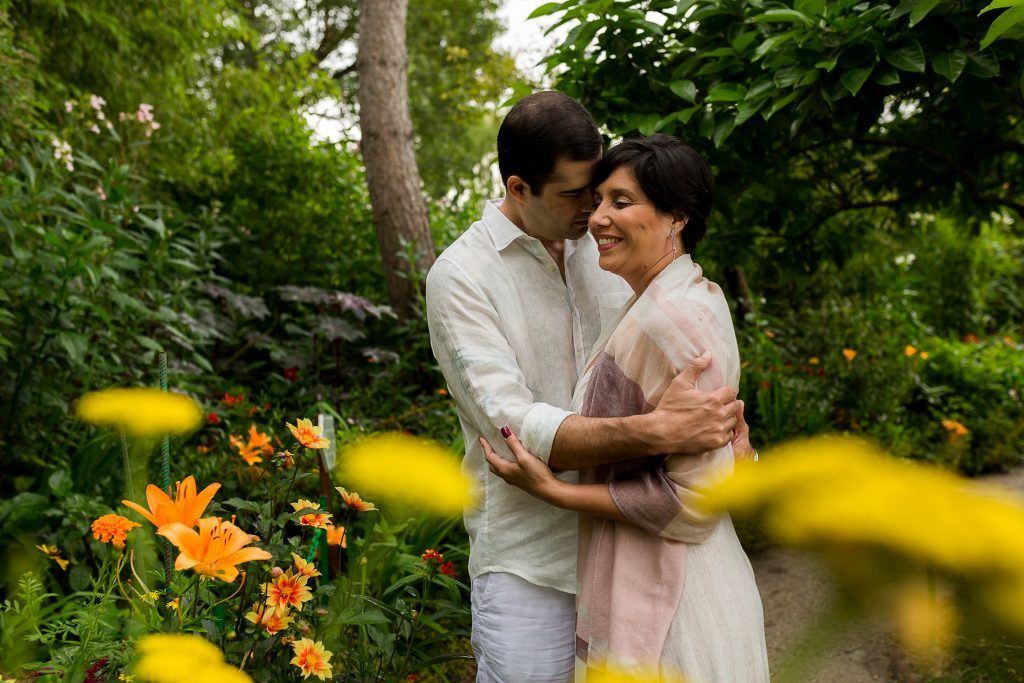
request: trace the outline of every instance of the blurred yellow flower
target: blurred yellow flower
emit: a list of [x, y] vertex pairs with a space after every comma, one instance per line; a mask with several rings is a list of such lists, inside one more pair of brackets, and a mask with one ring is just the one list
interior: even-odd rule
[[61, 570], [66, 571], [69, 564], [70, 564], [69, 560], [63, 558], [60, 553], [60, 549], [56, 546], [43, 544], [41, 545], [36, 545], [36, 548], [43, 552], [47, 557], [55, 562], [59, 566]]
[[651, 670], [643, 668], [624, 667], [610, 665], [606, 666], [587, 667], [586, 676], [586, 683], [685, 683], [685, 679], [680, 675], [668, 675], [655, 669]]
[[304, 679], [312, 675], [324, 680], [333, 676], [329, 661], [334, 654], [325, 649], [321, 641], [315, 642], [307, 638], [303, 638], [291, 644], [296, 656], [289, 662], [301, 670]]
[[842, 351], [843, 356], [845, 357], [848, 362], [852, 362], [857, 355], [857, 351], [849, 348], [844, 348]]
[[914, 355], [918, 352], [917, 348], [911, 345], [907, 345], [904, 350], [904, 355], [909, 357]]
[[432, 442], [396, 432], [374, 436], [363, 440], [347, 451], [341, 461], [343, 476], [365, 493], [442, 515], [456, 515], [475, 501], [475, 492], [469, 480], [462, 473], [458, 458]]
[[808, 363], [811, 365], [817, 365], [820, 363], [820, 359], [817, 357], [813, 357], [809, 358]]
[[238, 574], [237, 565], [248, 561], [272, 559], [272, 554], [260, 548], [246, 546], [259, 538], [243, 531], [233, 524], [215, 517], [209, 517], [198, 520], [198, 532], [176, 521], [158, 528], [157, 534], [165, 537], [181, 551], [175, 562], [175, 570], [191, 569], [200, 574], [221, 579], [226, 582], [232, 582]]
[[925, 351], [921, 351], [919, 354], [919, 358], [923, 360], [927, 360], [929, 357], [929, 353]]
[[140, 639], [135, 647], [139, 657], [132, 672], [142, 680], [152, 683], [252, 683], [247, 675], [225, 662], [221, 651], [214, 645], [200, 636], [188, 634], [151, 634]]
[[122, 504], [137, 512], [159, 529], [161, 527], [172, 522], [178, 522], [193, 528], [220, 487], [221, 483], [212, 483], [197, 494], [197, 487], [194, 476], [190, 475], [183, 480], [176, 483], [176, 495], [173, 501], [163, 490], [152, 484], [148, 485], [146, 491], [148, 510], [131, 501], [122, 500]]
[[917, 660], [932, 660], [940, 657], [943, 652], [947, 651], [953, 640], [957, 619], [956, 609], [948, 590], [930, 589], [925, 581], [916, 581], [898, 592], [893, 603], [893, 620], [896, 626], [896, 633], [907, 653]]
[[320, 449], [327, 448], [330, 444], [329, 440], [320, 436], [321, 427], [317, 426], [313, 426], [310, 419], [303, 418], [297, 420], [297, 424], [293, 425], [289, 423], [285, 423], [292, 435], [302, 445], [307, 448], [316, 449]]
[[202, 422], [202, 414], [196, 402], [188, 396], [146, 388], [115, 388], [85, 394], [78, 400], [77, 413], [79, 418], [96, 425], [118, 427], [135, 436], [150, 437], [165, 434], [182, 434], [190, 432]]
[[141, 525], [122, 516], [114, 514], [107, 514], [96, 519], [91, 526], [94, 539], [99, 540], [104, 543], [111, 543], [115, 548], [124, 549], [127, 534], [133, 529]]
[[883, 574], [931, 566], [941, 574], [966, 578], [965, 589], [1007, 625], [1024, 633], [1024, 611], [1006, 608], [1001, 614], [992, 608], [1014, 597], [1018, 606], [1024, 596], [1024, 505], [1005, 491], [969, 481], [945, 471], [895, 459], [868, 442], [850, 437], [822, 437], [783, 445], [755, 465], [739, 464], [733, 477], [710, 488], [703, 499], [710, 510], [729, 510], [738, 515], [758, 514], [767, 533], [784, 544], [819, 551], [837, 567], [850, 566], [853, 557], [862, 576], [873, 566]]

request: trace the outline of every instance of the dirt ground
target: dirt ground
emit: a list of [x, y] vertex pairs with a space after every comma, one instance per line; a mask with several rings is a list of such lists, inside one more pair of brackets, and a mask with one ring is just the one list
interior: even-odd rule
[[[782, 655], [796, 640], [805, 626], [824, 605], [829, 593], [825, 578], [810, 560], [786, 551], [771, 549], [750, 556], [763, 601], [768, 652], [773, 669], [778, 667]], [[909, 680], [905, 674], [898, 652], [891, 639], [881, 628], [866, 626], [831, 644], [821, 666], [808, 683], [904, 683]], [[988, 476], [981, 478], [1008, 488], [1024, 496], [1024, 466], [1007, 473]]]

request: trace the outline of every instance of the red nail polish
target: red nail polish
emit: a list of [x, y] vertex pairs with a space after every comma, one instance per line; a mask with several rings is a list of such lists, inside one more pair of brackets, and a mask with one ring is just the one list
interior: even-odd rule
[[503, 426], [500, 430], [502, 436], [506, 439], [510, 437], [512, 432], [508, 426]]

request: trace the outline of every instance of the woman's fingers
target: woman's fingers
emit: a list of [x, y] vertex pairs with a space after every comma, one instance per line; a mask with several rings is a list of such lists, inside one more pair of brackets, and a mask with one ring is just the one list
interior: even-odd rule
[[510, 462], [496, 453], [486, 439], [481, 436], [479, 440], [484, 450], [484, 456], [488, 463], [490, 471], [494, 474], [506, 480], [509, 475], [516, 469], [517, 463]]

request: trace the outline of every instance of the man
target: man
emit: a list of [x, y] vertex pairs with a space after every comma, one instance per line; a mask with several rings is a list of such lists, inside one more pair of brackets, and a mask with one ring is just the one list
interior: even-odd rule
[[462, 469], [480, 485], [480, 505], [464, 514], [469, 537], [473, 641], [480, 682], [565, 682], [572, 677], [575, 647], [575, 567], [577, 543], [577, 514], [550, 507], [489, 474], [478, 436], [504, 448], [498, 431], [507, 424], [529, 450], [557, 470], [573, 470], [619, 460], [675, 452], [699, 453], [728, 443], [742, 407], [728, 388], [705, 394], [691, 388], [706, 359], [681, 374], [652, 413], [621, 418], [587, 418], [568, 412], [576, 381], [604, 323], [632, 294], [623, 280], [598, 268], [596, 244], [586, 229], [592, 202], [589, 186], [592, 167], [602, 154], [602, 139], [592, 117], [576, 100], [550, 90], [525, 97], [510, 110], [498, 132], [498, 161], [507, 196], [486, 206], [482, 218], [440, 255], [427, 277], [427, 309], [432, 347], [458, 409], [466, 450]]

